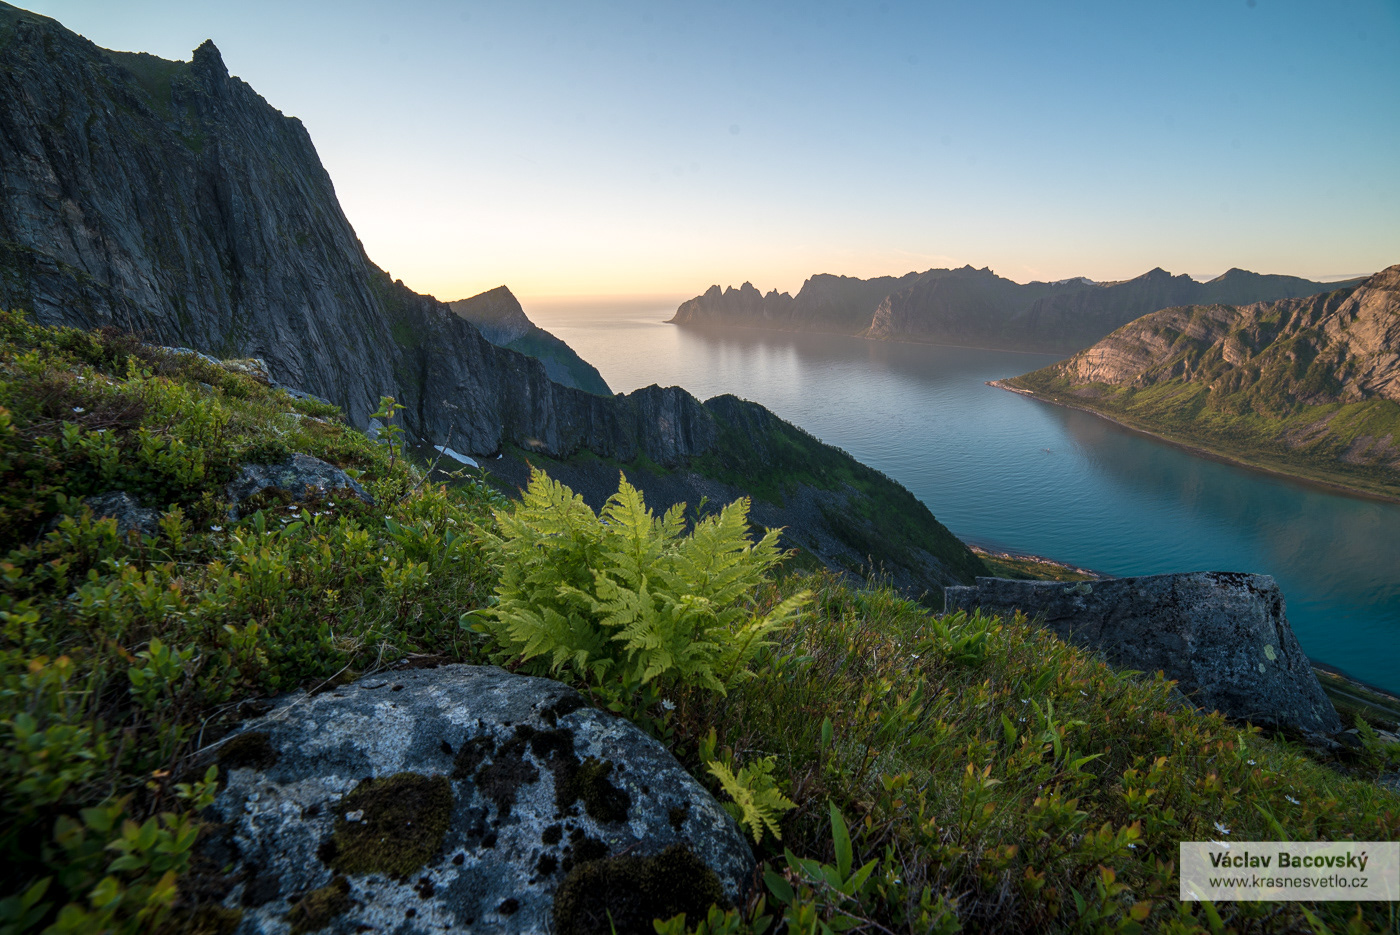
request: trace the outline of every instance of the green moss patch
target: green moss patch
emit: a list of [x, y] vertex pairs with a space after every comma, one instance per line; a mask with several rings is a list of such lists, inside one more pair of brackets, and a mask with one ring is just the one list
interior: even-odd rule
[[608, 778], [613, 771], [614, 765], [611, 761], [589, 757], [580, 764], [566, 783], [565, 794], [570, 801], [581, 800], [590, 817], [602, 822], [621, 822], [626, 820], [631, 806], [631, 799], [628, 793], [614, 785]]
[[440, 849], [449, 823], [453, 801], [450, 783], [446, 777], [403, 772], [385, 778], [365, 780], [340, 802], [333, 836], [323, 858], [333, 868], [343, 873], [356, 874], [382, 873], [397, 878], [405, 878], [428, 862]]
[[245, 768], [266, 769], [275, 764], [278, 758], [278, 752], [272, 746], [267, 733], [259, 731], [252, 731], [239, 734], [228, 740], [220, 747], [217, 757], [219, 764], [227, 769]]
[[330, 883], [323, 887], [308, 892], [290, 908], [286, 918], [294, 935], [323, 929], [336, 917], [350, 907], [349, 884], [345, 876], [337, 875]]
[[677, 844], [652, 857], [616, 857], [582, 863], [575, 867], [557, 889], [553, 907], [555, 930], [558, 935], [599, 935], [654, 932], [653, 919], [668, 919], [684, 912], [690, 919], [703, 918], [711, 905], [730, 905], [715, 874], [687, 847]]

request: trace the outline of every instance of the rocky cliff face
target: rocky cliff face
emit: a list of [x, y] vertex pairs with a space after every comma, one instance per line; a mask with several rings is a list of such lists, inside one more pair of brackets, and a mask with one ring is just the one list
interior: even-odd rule
[[507, 286], [503, 285], [471, 297], [446, 303], [455, 314], [475, 325], [489, 341], [499, 346], [505, 346], [529, 333], [535, 326], [525, 313], [519, 302]]
[[1065, 361], [1007, 382], [1008, 386], [1121, 417], [1128, 423], [1190, 441], [1235, 440], [1238, 454], [1275, 452], [1299, 456], [1335, 475], [1338, 482], [1371, 481], [1376, 492], [1400, 491], [1400, 294], [1400, 266], [1393, 266], [1361, 282], [1326, 294], [1247, 305], [1202, 305], [1163, 309], [1135, 320]]
[[1158, 268], [1129, 281], [1099, 284], [1080, 277], [1055, 283], [1033, 282], [1023, 285], [996, 275], [990, 269], [966, 267], [865, 280], [823, 275], [811, 277], [796, 297], [774, 292], [762, 296], [747, 282], [739, 290], [712, 286], [705, 294], [682, 304], [671, 321], [680, 324], [707, 324], [846, 333], [881, 340], [916, 341], [1071, 354], [1137, 317], [1168, 306], [1220, 302], [1243, 303], [1317, 294], [1338, 287], [1288, 276], [1266, 276], [1235, 269], [1205, 284]]
[[0, 304], [27, 309], [41, 323], [88, 327], [108, 325], [141, 333], [153, 342], [266, 360], [275, 380], [325, 396], [344, 408], [353, 423], [364, 425], [383, 394], [407, 404], [406, 425], [426, 440], [442, 443], [450, 427], [460, 449], [489, 454], [505, 443], [525, 443], [562, 456], [584, 447], [621, 456], [643, 450], [664, 463], [704, 433], [682, 419], [652, 425], [639, 422], [666, 410], [678, 416], [703, 410], [681, 390], [660, 390], [615, 403], [551, 382], [541, 362], [494, 345], [441, 301], [411, 291], [371, 263], [338, 205], [333, 188], [300, 121], [282, 115], [226, 69], [214, 44], [205, 42], [187, 64], [105, 51], [48, 19], [0, 5]]
[[[615, 490], [617, 464], [645, 463], [664, 472], [708, 460], [719, 471], [721, 424], [715, 413], [680, 388], [648, 387], [624, 397], [597, 395], [551, 380], [545, 362], [490, 342], [476, 326], [431, 296], [418, 295], [370, 262], [342, 210], [303, 124], [280, 113], [227, 70], [214, 44], [204, 43], [187, 63], [103, 50], [49, 19], [0, 3], [0, 306], [25, 309], [40, 323], [133, 330], [152, 343], [193, 348], [223, 357], [262, 357], [275, 381], [331, 399], [362, 427], [385, 394], [403, 403], [406, 429], [420, 441], [481, 456], [506, 451], [562, 460], [577, 456], [606, 464]], [[822, 560], [848, 568], [841, 555], [871, 555], [866, 542], [882, 543], [889, 524], [927, 523], [914, 539], [938, 544], [940, 551], [901, 571], [915, 592], [972, 576], [981, 564], [923, 508], [881, 518], [873, 500], [912, 496], [884, 477], [838, 498], [863, 519], [830, 531], [841, 549], [812, 550]], [[748, 465], [748, 475], [727, 474], [735, 494], [771, 486], [774, 467], [751, 455], [763, 441], [726, 432], [723, 458]], [[499, 291], [474, 305], [496, 304], [508, 337], [515, 298]], [[841, 460], [847, 475], [866, 468], [812, 439], [813, 450]], [[536, 355], [563, 361], [566, 348], [557, 340]], [[553, 337], [535, 329], [509, 341], [512, 346]], [[786, 514], [778, 510], [768, 520], [786, 526]]]

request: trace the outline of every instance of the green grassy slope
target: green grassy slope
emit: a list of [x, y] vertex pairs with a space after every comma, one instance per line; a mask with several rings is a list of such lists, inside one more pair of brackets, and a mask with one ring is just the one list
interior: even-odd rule
[[[192, 751], [221, 737], [275, 692], [334, 684], [409, 658], [483, 663], [495, 649], [457, 617], [488, 602], [497, 580], [480, 537], [507, 502], [479, 484], [420, 485], [418, 469], [344, 425], [330, 406], [296, 399], [196, 357], [168, 355], [117, 336], [30, 327], [14, 315], [0, 315], [0, 536], [9, 545], [0, 569], [0, 924], [15, 932], [230, 933], [241, 910], [221, 905], [223, 863], [202, 851], [201, 806], [220, 777], [188, 768]], [[1308, 931], [1298, 904], [1179, 905], [1172, 870], [1177, 841], [1225, 833], [1243, 839], [1400, 838], [1400, 798], [1367, 781], [1388, 754], [1374, 746], [1324, 768], [1284, 743], [1177, 705], [1166, 682], [1122, 675], [1025, 622], [938, 617], [884, 589], [856, 590], [829, 576], [802, 575], [766, 584], [752, 598], [759, 613], [800, 588], [816, 593], [809, 611], [727, 696], [690, 688], [647, 702], [643, 720], [713, 792], [721, 793], [700, 752], [749, 764], [772, 754], [779, 788], [797, 804], [756, 847], [770, 880], [763, 910], [754, 902], [726, 931], [759, 931], [764, 914], [827, 924], [837, 931]], [[377, 506], [339, 495], [297, 505], [266, 495], [246, 518], [229, 522], [222, 488], [242, 462], [278, 459], [303, 451], [356, 472]], [[163, 514], [156, 535], [123, 537], [84, 508], [82, 497], [123, 488]], [[782, 849], [840, 868], [874, 862], [870, 876], [847, 895], [807, 885], [788, 872]], [[1334, 931], [1379, 931], [1389, 924], [1383, 907], [1329, 903], [1310, 907]], [[831, 838], [831, 803], [851, 828], [850, 856]], [[862, 483], [833, 464], [813, 464], [811, 479]]]

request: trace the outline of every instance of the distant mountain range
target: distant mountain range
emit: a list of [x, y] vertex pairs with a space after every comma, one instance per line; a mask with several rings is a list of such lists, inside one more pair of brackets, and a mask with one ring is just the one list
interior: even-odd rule
[[808, 279], [796, 296], [772, 291], [763, 295], [748, 282], [737, 289], [713, 286], [700, 296], [682, 303], [670, 322], [681, 324], [753, 327], [775, 330], [832, 332], [882, 340], [911, 341], [1068, 354], [1085, 347], [1135, 318], [1163, 308], [1191, 304], [1237, 304], [1314, 295], [1357, 282], [1327, 284], [1289, 276], [1263, 275], [1235, 268], [1204, 284], [1186, 275], [1173, 275], [1159, 268], [1123, 282], [1096, 283], [1082, 277], [1053, 282], [1015, 283], [988, 270], [968, 266], [866, 280], [820, 273]]
[[998, 384], [1042, 398], [1094, 411], [1134, 427], [1258, 466], [1391, 497], [1400, 497], [1400, 268], [1398, 264], [1359, 282], [1321, 295], [1245, 305], [1214, 304], [1169, 308], [1140, 317], [1065, 361]]
[[531, 322], [515, 296], [504, 285], [471, 297], [446, 303], [454, 313], [475, 325], [491, 344], [520, 352], [541, 361], [550, 380], [602, 396], [612, 395], [606, 382], [597, 369], [584, 360], [563, 341]]

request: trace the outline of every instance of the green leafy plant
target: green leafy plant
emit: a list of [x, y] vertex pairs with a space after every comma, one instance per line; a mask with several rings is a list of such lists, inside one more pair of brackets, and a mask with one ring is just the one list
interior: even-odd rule
[[390, 454], [390, 466], [403, 454], [403, 427], [394, 419], [405, 407], [390, 396], [381, 396], [379, 407], [369, 418], [382, 420], [382, 425], [378, 432], [376, 439], [386, 445]]
[[767, 756], [735, 770], [731, 752], [717, 758], [715, 752], [716, 738], [713, 730], [700, 743], [700, 754], [708, 772], [717, 780], [731, 801], [722, 804], [735, 820], [748, 828], [756, 844], [761, 842], [766, 828], [777, 839], [781, 839], [779, 824], [782, 815], [797, 806], [778, 787], [774, 774], [777, 763], [775, 756]]
[[754, 543], [747, 535], [748, 500], [737, 500], [685, 533], [684, 504], [677, 504], [659, 518], [646, 508], [641, 493], [623, 479], [599, 516], [568, 488], [535, 469], [518, 507], [495, 511], [500, 534], [487, 536], [488, 547], [501, 571], [496, 605], [479, 612], [480, 628], [496, 641], [498, 661], [516, 663], [526, 671], [575, 679], [625, 701], [649, 684], [695, 686], [724, 694], [747, 673], [747, 667], [772, 634], [790, 624], [810, 598], [800, 591], [762, 612], [753, 594], [782, 557], [775, 529]]

